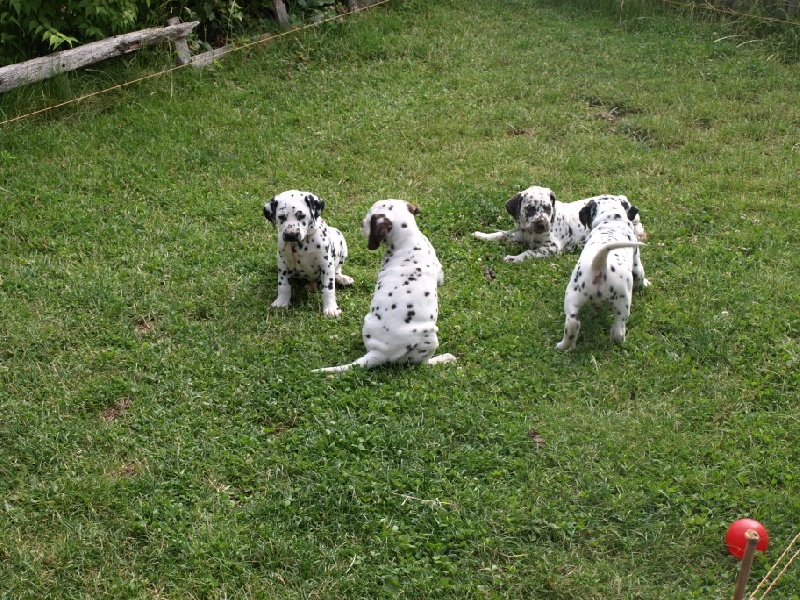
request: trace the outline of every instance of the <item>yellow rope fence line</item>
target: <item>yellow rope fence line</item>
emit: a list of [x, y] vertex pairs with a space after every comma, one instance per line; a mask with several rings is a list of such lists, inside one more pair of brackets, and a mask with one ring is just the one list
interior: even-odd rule
[[[755, 600], [757, 593], [770, 577], [772, 573], [777, 567], [788, 553], [789, 551], [800, 538], [800, 533], [798, 533], [790, 543], [780, 557], [754, 590], [749, 597], [749, 600]], [[782, 576], [800, 554], [800, 548], [797, 549], [789, 559], [787, 563], [780, 572], [776, 575], [774, 579], [762, 594], [760, 598], [763, 600], [774, 587]]]
[[[0, 122], [1, 126], [46, 112], [99, 95], [143, 81], [173, 72], [191, 65], [190, 61], [189, 63], [179, 65], [129, 81], [125, 82], [47, 107], [11, 118]], [[344, 15], [337, 15], [312, 23], [300, 26], [277, 34], [240, 45], [236, 45], [218, 52], [214, 57], [216, 59], [233, 52], [242, 50], [323, 24], [330, 21], [341, 19]], [[348, 13], [350, 15], [385, 4], [392, 0], [381, 0], [372, 4]]]
[[[118, 89], [122, 88], [181, 69], [190, 65], [191, 63], [183, 64], [100, 90], [50, 106], [5, 120], [0, 122], [1, 126], [52, 110]], [[689, 3], [672, 0], [658, 0], [662, 3], [694, 9], [698, 8], [719, 13], [745, 17], [752, 19], [791, 25], [800, 26], [800, 21], [793, 21], [769, 17], [757, 16], [728, 9], [718, 8], [708, 3]], [[238, 51], [316, 26], [334, 20], [342, 18], [341, 14], [320, 21], [295, 28], [266, 38], [260, 39], [238, 46], [231, 47], [216, 54], [215, 59], [226, 55], [232, 52]], [[380, 0], [380, 1], [348, 13], [350, 15], [385, 4], [392, 0]]]

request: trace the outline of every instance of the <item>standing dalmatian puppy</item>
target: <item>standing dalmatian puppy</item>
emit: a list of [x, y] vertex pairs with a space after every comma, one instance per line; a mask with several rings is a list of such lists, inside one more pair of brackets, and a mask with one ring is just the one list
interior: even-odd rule
[[590, 231], [565, 293], [564, 306], [565, 317], [564, 338], [555, 346], [558, 351], [568, 351], [575, 347], [580, 328], [579, 313], [582, 306], [588, 302], [599, 304], [606, 302], [611, 303], [614, 309], [614, 320], [611, 331], [611, 339], [618, 344], [625, 340], [627, 322], [630, 312], [633, 287], [648, 287], [651, 283], [646, 279], [640, 257], [639, 247], [646, 245], [636, 240], [633, 223], [639, 209], [618, 197], [603, 197], [588, 202], [580, 212], [580, 220]]
[[367, 353], [352, 363], [315, 370], [315, 372], [342, 372], [355, 366], [369, 368], [389, 363], [398, 364], [431, 364], [456, 361], [455, 357], [449, 354], [434, 356], [438, 346], [437, 329], [438, 305], [437, 288], [443, 284], [443, 269], [429, 240], [419, 230], [414, 217], [421, 211], [415, 205], [399, 200], [384, 200], [373, 204], [362, 224], [363, 233], [368, 239], [368, 250], [376, 250], [384, 242], [386, 248], [371, 304], [370, 312], [364, 318], [362, 337]]
[[[581, 210], [587, 203], [604, 198], [617, 198], [627, 202], [626, 196], [597, 196], [570, 203], [564, 203], [557, 200], [553, 191], [547, 187], [532, 186], [516, 195], [506, 202], [506, 210], [514, 218], [515, 226], [513, 230], [491, 233], [474, 232], [473, 236], [479, 239], [490, 241], [509, 241], [523, 244], [529, 248], [519, 255], [510, 255], [503, 258], [507, 262], [521, 262], [527, 259], [553, 256], [565, 251], [570, 251], [583, 244], [589, 232], [588, 228], [580, 221], [579, 214]], [[633, 224], [637, 238], [643, 241], [647, 237], [638, 214]]]
[[290, 190], [277, 195], [265, 204], [263, 211], [265, 218], [278, 228], [278, 295], [272, 307], [289, 307], [292, 293], [290, 278], [307, 280], [312, 288], [322, 283], [322, 313], [327, 317], [338, 317], [341, 313], [336, 301], [335, 285], [350, 286], [354, 280], [342, 273], [342, 267], [349, 253], [344, 236], [338, 229], [328, 226], [321, 217], [325, 204], [323, 200], [308, 192]]

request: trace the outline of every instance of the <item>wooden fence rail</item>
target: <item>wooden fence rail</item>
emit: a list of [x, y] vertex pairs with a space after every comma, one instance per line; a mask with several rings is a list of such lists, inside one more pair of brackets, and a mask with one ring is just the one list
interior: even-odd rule
[[5, 92], [17, 87], [49, 78], [57, 74], [74, 70], [111, 57], [120, 56], [155, 44], [166, 39], [173, 40], [184, 40], [190, 31], [198, 25], [198, 21], [184, 23], [172, 24], [162, 28], [151, 28], [116, 36], [20, 63], [0, 68], [0, 92]]

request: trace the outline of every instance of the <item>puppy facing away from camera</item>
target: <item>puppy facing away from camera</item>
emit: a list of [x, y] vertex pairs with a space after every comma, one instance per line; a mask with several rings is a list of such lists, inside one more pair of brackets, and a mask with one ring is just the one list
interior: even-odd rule
[[651, 284], [645, 277], [638, 247], [646, 245], [637, 240], [634, 231], [634, 220], [640, 211], [625, 199], [608, 196], [590, 200], [580, 211], [579, 219], [590, 230], [582, 251], [565, 292], [564, 307], [565, 316], [564, 337], [555, 347], [560, 351], [568, 351], [575, 347], [580, 327], [579, 312], [583, 305], [589, 302], [596, 304], [611, 303], [614, 311], [614, 319], [611, 331], [611, 339], [618, 344], [624, 341], [634, 287], [646, 287]]
[[277, 195], [265, 204], [263, 211], [265, 218], [278, 228], [278, 295], [272, 307], [289, 307], [292, 293], [291, 279], [306, 280], [311, 288], [322, 285], [322, 310], [325, 317], [338, 317], [341, 313], [336, 301], [335, 286], [351, 286], [354, 280], [341, 272], [348, 255], [348, 249], [344, 236], [338, 229], [328, 226], [321, 217], [326, 203], [313, 193], [291, 190]]
[[[579, 213], [586, 204], [600, 198], [615, 197], [627, 202], [626, 196], [598, 196], [568, 203], [558, 201], [553, 191], [548, 187], [532, 186], [508, 200], [505, 205], [506, 211], [513, 217], [515, 224], [514, 229], [490, 233], [474, 232], [473, 236], [479, 239], [489, 241], [509, 241], [523, 244], [527, 249], [517, 255], [509, 255], [504, 258], [504, 262], [521, 262], [529, 258], [539, 258], [553, 256], [565, 251], [571, 251], [584, 243], [590, 230], [580, 221]], [[633, 221], [634, 232], [640, 241], [644, 241], [647, 236], [638, 214]]]
[[369, 313], [365, 316], [362, 331], [362, 338], [367, 352], [364, 356], [349, 364], [315, 370], [314, 372], [342, 372], [356, 366], [370, 368], [385, 364], [431, 364], [456, 361], [452, 354], [434, 355], [438, 347], [437, 327], [438, 307], [437, 288], [443, 284], [443, 269], [429, 240], [418, 228], [414, 217], [420, 213], [417, 206], [401, 200], [384, 200], [375, 203], [368, 212], [362, 224], [363, 233], [368, 240], [368, 250], [377, 250], [382, 243], [386, 246], [374, 292]]

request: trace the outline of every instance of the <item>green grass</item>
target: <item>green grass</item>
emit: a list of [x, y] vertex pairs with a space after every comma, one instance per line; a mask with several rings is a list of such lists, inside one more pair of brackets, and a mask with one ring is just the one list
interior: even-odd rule
[[[771, 548], [753, 565], [752, 590], [800, 528], [800, 369], [799, 228], [798, 65], [781, 64], [764, 48], [721, 40], [713, 27], [662, 16], [626, 21], [518, 0], [487, 2], [409, 0], [234, 54], [204, 71], [183, 70], [0, 128], [0, 596], [11, 598], [676, 598], [730, 598], [739, 563], [722, 546], [726, 525], [744, 515], [759, 519], [770, 530]], [[510, 227], [503, 202], [530, 184], [548, 185], [565, 201], [605, 192], [626, 193], [639, 207], [651, 237], [642, 259], [653, 286], [635, 296], [626, 344], [609, 342], [610, 313], [587, 309], [576, 351], [563, 356], [552, 349], [561, 336], [563, 294], [576, 254], [512, 265], [501, 262], [511, 247], [477, 241], [471, 231]], [[358, 226], [370, 203], [388, 196], [421, 204], [419, 223], [436, 248], [447, 274], [440, 296], [440, 350], [458, 355], [459, 363], [431, 368], [386, 368], [324, 377], [308, 372], [362, 355], [360, 332], [381, 257], [367, 250]], [[276, 293], [276, 234], [259, 213], [266, 198], [289, 188], [308, 189], [327, 199], [326, 219], [348, 236], [355, 287], [337, 294], [343, 317], [323, 319], [319, 294], [299, 292], [289, 312], [269, 308]], [[800, 567], [785, 574], [769, 598], [798, 598]], [[32, 87], [1, 99], [7, 112], [42, 92]], [[91, 87], [92, 75], [68, 79], [75, 88]], [[547, 442], [540, 448], [527, 434], [534, 428]]]

